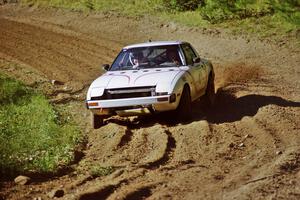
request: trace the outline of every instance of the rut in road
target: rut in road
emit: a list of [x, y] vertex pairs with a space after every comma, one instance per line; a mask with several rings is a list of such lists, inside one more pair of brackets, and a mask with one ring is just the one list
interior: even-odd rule
[[[154, 125], [153, 127], [140, 129], [131, 129], [129, 125], [126, 130], [124, 130], [116, 148], [114, 149], [115, 155], [111, 157], [108, 161], [110, 163], [114, 163], [118, 166], [117, 162], [122, 166], [133, 165], [141, 167], [149, 168], [153, 169], [166, 164], [171, 160], [171, 156], [173, 152], [176, 147], [176, 142], [171, 133], [164, 126], [160, 125]], [[118, 126], [116, 123], [112, 126]]]
[[[76, 190], [76, 199], [82, 200], [97, 199], [106, 199], [113, 195], [120, 187], [121, 189], [123, 185], [127, 185], [131, 182], [144, 175], [145, 171], [140, 169], [139, 169], [131, 171], [132, 172], [128, 173], [124, 172], [128, 175], [124, 176], [123, 176], [122, 172], [121, 174], [114, 177], [114, 174], [112, 174], [112, 177], [108, 176], [101, 180], [96, 180], [90, 181], [93, 183], [88, 183], [82, 186]], [[72, 196], [66, 196], [65, 199], [68, 199]]]
[[0, 50], [3, 54], [20, 62], [25, 63], [38, 69], [42, 73], [48, 76], [49, 79], [61, 80], [65, 82], [72, 81], [82, 81], [89, 84], [95, 77], [90, 74], [100, 74], [100, 70], [96, 68], [101, 62], [112, 62], [112, 57], [107, 55], [113, 55], [114, 50], [107, 47], [108, 45], [102, 45], [107, 43], [107, 41], [101, 42], [101, 37], [96, 43], [75, 37], [62, 34], [27, 24], [1, 18], [0, 21]]
[[153, 184], [154, 183], [149, 184], [145, 183], [131, 183], [133, 184], [123, 186], [117, 190], [110, 196], [106, 199], [111, 200], [118, 199], [129, 200], [133, 199], [138, 200], [146, 199], [146, 198], [151, 196], [152, 194], [152, 189], [153, 189], [160, 184], [159, 183]]
[[170, 162], [171, 162], [172, 157], [176, 148], [176, 141], [172, 135], [172, 134], [169, 130], [165, 130], [165, 132], [167, 135], [167, 141], [166, 148], [163, 155], [159, 157], [156, 158], [156, 160], [149, 162], [144, 165], [145, 168], [150, 169], [155, 169], [159, 167], [161, 167], [165, 165]]

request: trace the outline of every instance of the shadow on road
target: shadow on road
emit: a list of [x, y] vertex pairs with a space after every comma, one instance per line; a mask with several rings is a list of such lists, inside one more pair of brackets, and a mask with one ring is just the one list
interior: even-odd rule
[[295, 102], [283, 99], [283, 98], [275, 96], [268, 96], [253, 94], [248, 95], [240, 97], [235, 97], [235, 92], [224, 88], [221, 88], [217, 91], [215, 104], [212, 108], [208, 108], [203, 104], [201, 100], [193, 105], [193, 109], [191, 120], [184, 122], [174, 119], [174, 113], [163, 113], [155, 115], [141, 116], [132, 121], [125, 119], [111, 119], [107, 120], [107, 123], [112, 122], [121, 125], [127, 126], [128, 128], [135, 129], [150, 127], [157, 123], [168, 126], [175, 126], [179, 123], [184, 124], [188, 124], [192, 122], [202, 120], [206, 120], [210, 123], [217, 124], [229, 122], [233, 122], [241, 120], [243, 117], [247, 116], [251, 117], [256, 115], [259, 109], [265, 106], [270, 105], [276, 105], [282, 107], [300, 107], [300, 102]]
[[217, 91], [216, 98], [216, 102], [213, 108], [210, 109], [203, 113], [203, 115], [206, 115], [207, 121], [211, 123], [218, 123], [233, 122], [241, 120], [243, 117], [247, 116], [251, 117], [256, 115], [259, 109], [265, 106], [270, 105], [276, 105], [282, 107], [300, 107], [300, 102], [295, 102], [287, 100], [277, 96], [268, 96], [253, 94], [243, 96], [237, 98], [234, 94], [234, 92], [221, 88]]

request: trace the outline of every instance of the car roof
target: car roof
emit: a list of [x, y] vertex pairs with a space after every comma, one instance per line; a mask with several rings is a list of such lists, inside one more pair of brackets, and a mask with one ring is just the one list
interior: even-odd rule
[[149, 42], [141, 43], [129, 45], [123, 48], [123, 49], [127, 49], [136, 48], [142, 47], [157, 46], [172, 45], [179, 45], [184, 43], [186, 42], [180, 41], [156, 41], [152, 42], [153, 41]]

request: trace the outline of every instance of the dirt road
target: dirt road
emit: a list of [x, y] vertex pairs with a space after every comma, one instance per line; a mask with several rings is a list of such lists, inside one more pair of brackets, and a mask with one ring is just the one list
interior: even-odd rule
[[[109, 13], [102, 14], [96, 13], [86, 14], [56, 10], [28, 8], [7, 5], [0, 7], [0, 70], [32, 84], [41, 85], [49, 80], [61, 80], [71, 89], [64, 92], [56, 88], [61, 86], [42, 86], [45, 92], [61, 102], [73, 102], [77, 109], [72, 113], [82, 121], [86, 131], [88, 142], [82, 160], [72, 166], [74, 170], [60, 176], [40, 181], [24, 186], [17, 186], [10, 182], [3, 182], [0, 192], [0, 199], [31, 199], [39, 197], [49, 199], [47, 195], [52, 189], [62, 188], [66, 192], [62, 199], [240, 199], [300, 199], [300, 52], [298, 48], [277, 45], [249, 37], [233, 36], [221, 30], [206, 30], [184, 27], [171, 23], [145, 17], [141, 18], [131, 18]], [[105, 126], [97, 130], [91, 130], [88, 124], [88, 113], [82, 106], [87, 85], [101, 73], [100, 63], [110, 63], [123, 45], [149, 40], [185, 40], [191, 42], [198, 50], [202, 56], [212, 60], [216, 70], [217, 98], [216, 106], [209, 110], [200, 105], [195, 105], [192, 121], [185, 124], [172, 124], [163, 116], [149, 116], [141, 118], [122, 118], [114, 117], [107, 120]], [[101, 166], [105, 169], [116, 169], [111, 175], [92, 177], [89, 172], [92, 168]], [[13, 68], [8, 63], [17, 63], [22, 68]], [[22, 73], [25, 69], [30, 73]]]

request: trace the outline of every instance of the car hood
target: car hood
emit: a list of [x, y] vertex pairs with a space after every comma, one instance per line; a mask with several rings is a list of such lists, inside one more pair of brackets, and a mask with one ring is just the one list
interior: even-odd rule
[[108, 89], [121, 88], [132, 87], [155, 86], [160, 82], [168, 83], [170, 84], [175, 81], [177, 76], [184, 72], [179, 68], [158, 68], [154, 69], [143, 69], [137, 70], [115, 71], [111, 71], [107, 72], [94, 81], [91, 86], [92, 88], [97, 87], [102, 87]]

